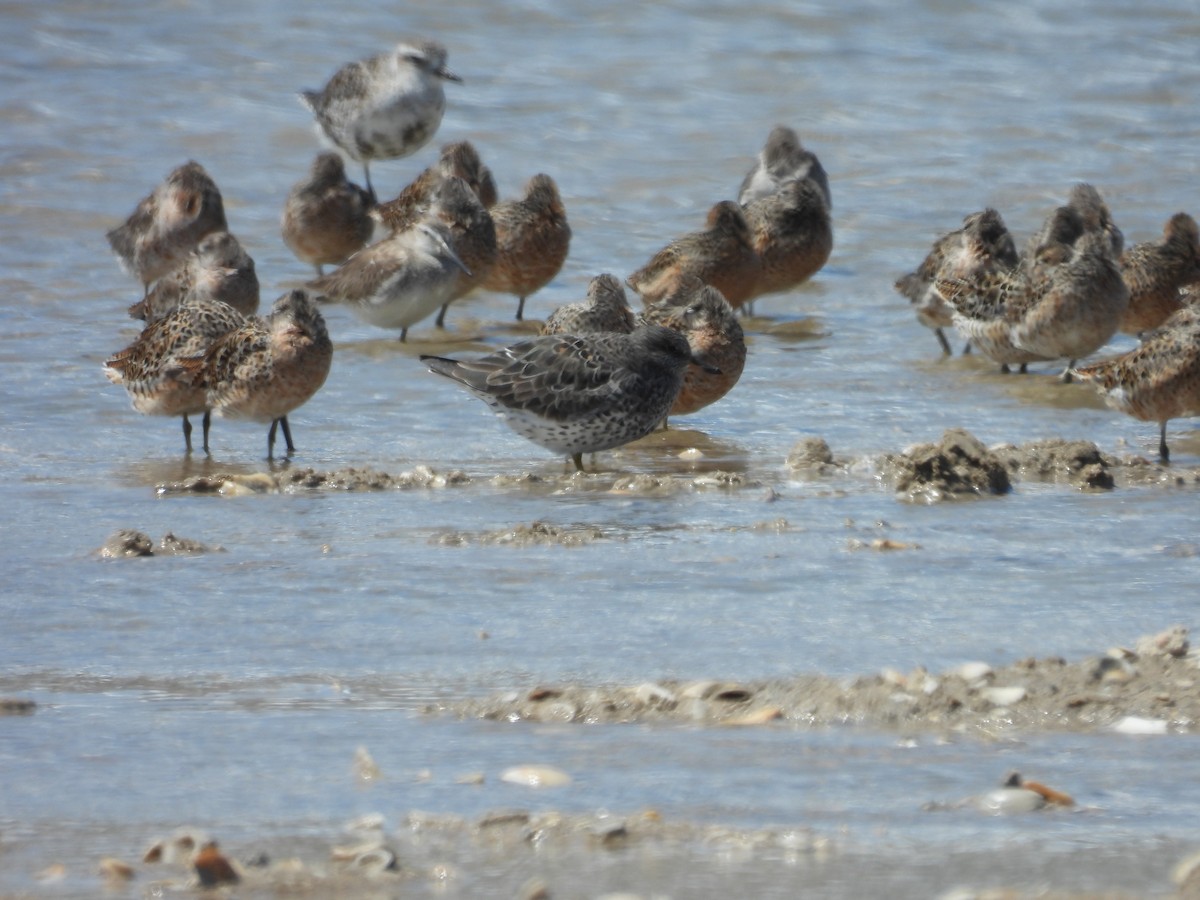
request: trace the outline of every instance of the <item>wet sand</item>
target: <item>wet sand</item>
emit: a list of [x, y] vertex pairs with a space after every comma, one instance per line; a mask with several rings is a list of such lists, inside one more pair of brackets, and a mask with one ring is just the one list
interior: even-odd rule
[[[822, 437], [798, 440], [779, 469], [761, 468], [755, 477], [726, 469], [697, 449], [685, 446], [674, 454], [683, 471], [629, 475], [607, 466], [605, 456], [593, 459], [588, 472], [555, 474], [524, 472], [481, 477], [457, 469], [442, 471], [432, 465], [420, 465], [396, 474], [368, 468], [349, 468], [332, 471], [293, 467], [285, 462], [267, 472], [216, 471], [156, 485], [159, 495], [212, 493], [228, 496], [301, 492], [307, 490], [364, 491], [455, 488], [484, 483], [509, 490], [529, 489], [532, 493], [568, 489], [660, 496], [703, 489], [773, 490], [790, 480], [839, 479], [845, 487], [855, 482], [863, 489], [877, 484], [893, 488], [898, 499], [917, 502], [1006, 494], [1023, 482], [1051, 483], [1079, 489], [1100, 491], [1147, 486], [1176, 487], [1200, 484], [1200, 468], [1165, 465], [1135, 454], [1120, 457], [1105, 453], [1090, 441], [1061, 438], [988, 447], [964, 429], [949, 429], [938, 442], [920, 444], [877, 456], [855, 457], [837, 455]], [[659, 432], [642, 442], [675, 442], [679, 433]]]
[[660, 681], [623, 686], [549, 685], [454, 703], [428, 711], [513, 722], [646, 723], [683, 723], [723, 726], [830, 727], [851, 726], [956, 736], [1001, 737], [1032, 731], [1114, 732], [1132, 734], [1191, 733], [1200, 727], [1200, 655], [1190, 650], [1186, 627], [1176, 626], [1138, 640], [1132, 647], [1114, 647], [1082, 660], [1026, 658], [1002, 667], [974, 661], [945, 672], [888, 670], [847, 680], [815, 674], [743, 683], [716, 679], [690, 682]]
[[[146, 835], [142, 859], [65, 857], [47, 865], [40, 849], [11, 836], [6, 842], [9, 866], [43, 858], [29, 876], [38, 893], [83, 897], [102, 887], [108, 897], [158, 896], [207, 888], [223, 896], [456, 897], [705, 897], [866, 896], [970, 898], [1069, 898], [1200, 897], [1193, 847], [1165, 839], [1148, 846], [1037, 850], [1032, 826], [1029, 846], [1009, 842], [939, 858], [925, 850], [866, 848], [838, 830], [807, 826], [748, 828], [669, 820], [652, 808], [567, 813], [543, 806], [554, 794], [536, 791], [572, 777], [550, 766], [529, 765], [500, 772], [499, 779], [531, 787], [531, 807], [496, 809], [474, 819], [415, 811], [367, 815], [330, 834], [313, 831], [209, 845], [215, 836], [183, 824], [166, 834]], [[972, 661], [943, 672], [886, 670], [841, 680], [816, 674], [743, 683], [719, 680], [645, 682], [629, 685], [558, 683], [427, 705], [429, 717], [481, 718], [523, 727], [635, 724], [656, 727], [809, 729], [861, 728], [895, 732], [903, 738], [1008, 741], [1054, 731], [1140, 735], [1189, 735], [1200, 727], [1200, 654], [1190, 648], [1187, 628], [1177, 625], [1079, 660], [1025, 658], [1004, 666]], [[1071, 799], [1069, 783], [1043, 787], [1027, 780], [1017, 792], [980, 784], [980, 794], [951, 802], [925, 802], [923, 812], [1024, 817], [1090, 815]], [[360, 749], [355, 775], [366, 788], [380, 773], [368, 753]], [[36, 707], [15, 697], [0, 700], [0, 713], [36, 716]], [[456, 776], [465, 791], [497, 775], [480, 772]], [[1000, 804], [996, 797], [1033, 798], [1034, 804]]]

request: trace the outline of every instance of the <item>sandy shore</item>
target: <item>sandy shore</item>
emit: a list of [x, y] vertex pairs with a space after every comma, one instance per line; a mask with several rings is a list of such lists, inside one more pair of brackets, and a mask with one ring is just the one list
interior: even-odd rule
[[[802, 888], [805, 896], [849, 898], [862, 896], [929, 897], [964, 899], [1200, 897], [1200, 869], [1195, 870], [1194, 846], [1163, 840], [1149, 848], [1057, 850], [1023, 849], [1019, 872], [998, 849], [952, 850], [952, 859], [864, 849], [835, 835], [806, 827], [746, 829], [668, 820], [652, 809], [587, 814], [504, 808], [473, 819], [410, 811], [393, 824], [371, 815], [323, 839], [310, 833], [207, 848], [213, 836], [188, 826], [151, 838], [142, 860], [101, 859], [50, 863], [30, 875], [35, 891], [3, 896], [87, 896], [102, 885], [108, 897], [158, 896], [206, 887], [225, 896], [455, 897], [484, 896], [524, 898], [785, 897]], [[685, 723], [701, 727], [780, 728], [860, 727], [912, 734], [1010, 738], [1050, 731], [1184, 735], [1200, 729], [1200, 656], [1190, 649], [1186, 627], [1176, 626], [1084, 659], [1025, 659], [1003, 667], [973, 662], [939, 673], [887, 671], [846, 679], [814, 675], [741, 683], [725, 681], [649, 681], [630, 685], [556, 684], [428, 706], [426, 715], [501, 720], [522, 728], [527, 723]], [[980, 813], [1022, 815], [1071, 814], [1071, 798], [1028, 782], [967, 799]], [[533, 766], [504, 773], [502, 780], [554, 779], [555, 769]], [[5, 854], [10, 865], [37, 858], [36, 849], [9, 841]], [[37, 715], [34, 704], [9, 697], [0, 707], [7, 714]], [[370, 779], [373, 762], [366, 756], [358, 762], [361, 777]]]
[[507, 721], [608, 723], [625, 722], [683, 722], [726, 726], [779, 724], [805, 727], [854, 726], [910, 731], [989, 735], [1028, 731], [1113, 731], [1121, 733], [1190, 733], [1200, 728], [1200, 655], [1190, 650], [1187, 628], [1175, 625], [1158, 635], [1141, 638], [1130, 648], [1110, 648], [1086, 659], [1028, 658], [996, 669], [984, 662], [969, 663], [945, 672], [931, 673], [922, 668], [907, 673], [891, 670], [844, 680], [816, 674], [742, 683], [708, 680], [690, 682], [662, 681], [623, 686], [554, 684], [431, 708], [430, 712]]

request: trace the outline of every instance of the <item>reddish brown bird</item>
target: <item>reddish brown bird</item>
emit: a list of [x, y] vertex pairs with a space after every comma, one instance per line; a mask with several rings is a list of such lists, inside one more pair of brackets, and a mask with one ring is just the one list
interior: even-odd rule
[[374, 223], [370, 215], [374, 200], [368, 191], [347, 179], [343, 159], [337, 153], [327, 152], [318, 155], [314, 160], [308, 177], [293, 187], [286, 201], [281, 223], [283, 241], [298, 259], [315, 266], [318, 278], [322, 275], [324, 265], [340, 265], [366, 245], [373, 233]]
[[526, 299], [544, 286], [558, 274], [568, 256], [571, 234], [565, 209], [556, 184], [548, 174], [537, 174], [528, 182], [524, 197], [499, 203], [490, 211], [496, 228], [497, 252], [495, 264], [482, 286], [488, 290], [516, 295], [520, 298], [515, 319], [522, 320]]
[[708, 213], [705, 230], [689, 233], [672, 241], [652, 257], [650, 261], [627, 279], [627, 284], [642, 296], [647, 303], [654, 303], [677, 291], [687, 276], [694, 276], [717, 289], [732, 306], [738, 307], [752, 296], [759, 277], [759, 260], [753, 246], [752, 234], [741, 208], [733, 201], [721, 201], [713, 206]]

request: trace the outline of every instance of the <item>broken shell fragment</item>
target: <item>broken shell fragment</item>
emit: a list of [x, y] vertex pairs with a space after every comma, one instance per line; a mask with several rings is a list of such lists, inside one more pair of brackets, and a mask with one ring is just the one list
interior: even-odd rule
[[522, 765], [508, 768], [501, 774], [500, 779], [505, 782], [535, 788], [560, 787], [571, 783], [571, 778], [566, 772], [552, 766], [544, 765]]

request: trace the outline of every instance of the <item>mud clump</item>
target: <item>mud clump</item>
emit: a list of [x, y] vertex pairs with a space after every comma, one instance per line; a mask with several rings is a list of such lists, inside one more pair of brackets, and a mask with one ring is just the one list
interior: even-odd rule
[[504, 545], [523, 547], [529, 546], [552, 545], [573, 547], [586, 545], [606, 538], [604, 531], [596, 526], [560, 526], [540, 521], [536, 521], [527, 525], [523, 524], [494, 531], [474, 533], [464, 532], [447, 532], [436, 537], [430, 542], [441, 546]]
[[458, 470], [441, 473], [428, 466], [418, 465], [412, 470], [393, 475], [368, 468], [350, 468], [328, 472], [322, 472], [310, 469], [287, 473], [280, 478], [282, 490], [293, 489], [361, 491], [403, 490], [421, 488], [437, 488], [470, 483], [470, 477]]
[[184, 494], [216, 494], [229, 497], [321, 490], [345, 492], [434, 489], [471, 483], [471, 477], [460, 471], [439, 472], [428, 466], [418, 465], [414, 469], [396, 474], [381, 472], [373, 469], [352, 467], [328, 472], [307, 468], [280, 472], [230, 473], [207, 474], [158, 485], [157, 491], [161, 495]]
[[885, 478], [892, 482], [898, 494], [911, 501], [929, 503], [966, 496], [1001, 495], [1013, 490], [1008, 471], [1002, 460], [988, 449], [975, 437], [961, 429], [946, 430], [942, 440], [935, 444], [920, 444], [899, 455], [889, 455], [882, 460], [881, 469]]
[[1066, 483], [1088, 490], [1113, 490], [1115, 483], [1112, 472], [1115, 462], [1100, 451], [1095, 444], [1087, 441], [1057, 438], [1033, 442], [1017, 447], [1010, 445], [994, 449], [995, 454], [1014, 475], [1022, 479]]
[[827, 442], [821, 437], [806, 437], [797, 442], [790, 451], [786, 459], [786, 466], [796, 475], [818, 475], [822, 476], [835, 474], [845, 469], [845, 464], [836, 460]]
[[223, 547], [204, 544], [198, 541], [179, 537], [168, 531], [157, 544], [145, 533], [135, 529], [121, 529], [111, 535], [96, 552], [102, 559], [122, 559], [160, 556], [185, 556], [224, 551]]

